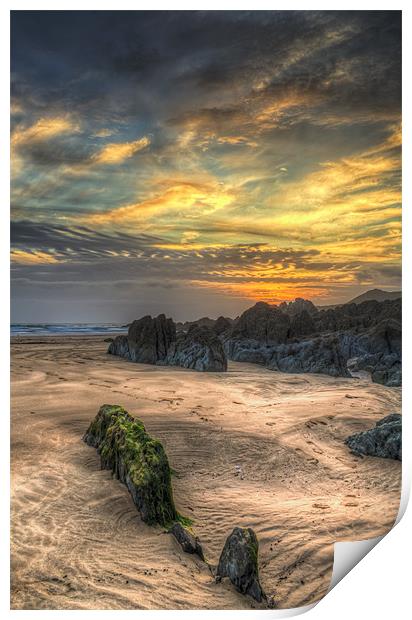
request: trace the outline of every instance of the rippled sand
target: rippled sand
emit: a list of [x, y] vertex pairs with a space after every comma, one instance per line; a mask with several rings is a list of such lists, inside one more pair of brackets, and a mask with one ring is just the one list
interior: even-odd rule
[[[333, 542], [374, 537], [387, 531], [395, 520], [400, 498], [401, 463], [375, 458], [359, 459], [350, 454], [342, 441], [347, 435], [371, 427], [379, 418], [400, 408], [400, 390], [372, 384], [364, 379], [335, 379], [318, 375], [291, 375], [276, 373], [251, 364], [229, 363], [229, 372], [212, 374], [135, 364], [107, 355], [103, 337], [13, 338], [12, 362], [12, 607], [63, 609], [233, 608], [246, 609], [259, 606], [227, 583], [215, 584], [210, 571], [200, 560], [184, 553], [170, 535], [142, 523], [125, 487], [100, 468], [98, 454], [80, 439], [102, 403], [118, 403], [143, 420], [149, 432], [163, 442], [174, 470], [173, 485], [178, 510], [192, 519], [209, 561], [216, 564], [225, 539], [235, 525], [254, 527], [260, 542], [260, 569], [262, 586], [280, 608], [303, 605], [321, 598], [328, 590], [333, 562]], [[244, 475], [235, 476], [238, 465]]]

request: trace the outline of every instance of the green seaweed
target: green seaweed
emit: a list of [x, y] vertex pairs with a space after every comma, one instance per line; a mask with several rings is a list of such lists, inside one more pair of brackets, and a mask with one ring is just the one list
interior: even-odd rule
[[132, 418], [120, 405], [103, 405], [84, 436], [84, 440], [90, 445], [96, 447], [100, 455], [102, 467], [109, 469], [127, 486], [132, 496], [133, 500], [140, 512], [143, 520], [149, 524], [157, 524], [167, 527], [177, 521], [185, 525], [192, 522], [177, 512], [174, 504], [171, 480], [171, 471], [165, 451], [160, 441], [152, 438], [147, 432], [141, 420]]

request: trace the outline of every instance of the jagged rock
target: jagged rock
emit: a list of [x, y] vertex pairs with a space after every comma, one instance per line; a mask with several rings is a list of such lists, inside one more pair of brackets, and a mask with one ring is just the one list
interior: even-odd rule
[[376, 383], [382, 384], [391, 387], [400, 387], [402, 384], [402, 372], [400, 363], [392, 366], [388, 368], [381, 368], [377, 367], [372, 371], [371, 376], [372, 380]]
[[231, 337], [235, 339], [248, 339], [257, 341], [266, 344], [276, 344], [286, 342], [290, 326], [290, 319], [289, 315], [281, 310], [276, 306], [272, 306], [263, 302], [258, 302], [255, 306], [245, 311], [233, 327]]
[[109, 344], [108, 353], [121, 356], [135, 362], [170, 365], [193, 369], [200, 371], [227, 371], [227, 359], [222, 343], [214, 331], [206, 326], [193, 325], [187, 332], [179, 332], [176, 336], [176, 329], [172, 320], [162, 314], [155, 318], [147, 316], [133, 322], [129, 327], [128, 336], [119, 335]]
[[305, 336], [315, 333], [317, 330], [315, 323], [311, 315], [306, 309], [305, 309], [300, 312], [293, 315], [291, 321], [289, 332], [288, 334], [289, 338], [293, 338]]
[[298, 299], [294, 302], [271, 306], [261, 302], [244, 312], [234, 323], [231, 328], [221, 334], [226, 353], [230, 359], [262, 364], [271, 369], [286, 372], [312, 372], [347, 377], [351, 375], [347, 368], [348, 360], [353, 371], [366, 370], [371, 373], [372, 380], [390, 386], [400, 386], [401, 379], [401, 299], [347, 304], [318, 311], [310, 301]]
[[222, 334], [226, 331], [228, 331], [231, 327], [233, 322], [231, 319], [221, 316], [219, 316], [215, 323], [213, 327], [213, 331], [218, 335]]
[[128, 340], [129, 354], [131, 361], [152, 364], [165, 359], [167, 355], [168, 348], [176, 337], [176, 329], [172, 319], [167, 319], [163, 313], [156, 317], [146, 316], [138, 320], [133, 321], [128, 330]]
[[306, 300], [302, 298], [297, 298], [291, 302], [282, 302], [278, 307], [283, 311], [285, 311], [292, 316], [299, 314], [305, 311], [310, 315], [314, 315], [317, 314], [318, 310], [314, 304], [310, 300]]
[[190, 328], [197, 326], [204, 326], [213, 329], [216, 322], [215, 320], [208, 317], [203, 317], [194, 321], [178, 322], [176, 325], [177, 331], [182, 331], [186, 333], [188, 332]]
[[117, 405], [103, 405], [85, 433], [83, 440], [89, 445], [95, 447], [100, 455], [102, 469], [110, 469], [120, 481], [126, 485], [141, 515], [142, 520], [150, 524], [158, 524], [166, 526], [181, 518], [176, 509], [174, 503], [171, 482], [171, 472], [166, 454], [161, 443], [148, 435], [142, 422], [132, 417], [121, 407]]
[[120, 356], [125, 358], [130, 359], [128, 341], [128, 337], [124, 335], [120, 335], [115, 337], [115, 338], [110, 344], [108, 348], [108, 353], [114, 355]]
[[120, 356], [135, 362], [154, 364], [165, 359], [170, 345], [176, 338], [176, 330], [172, 319], [167, 319], [164, 314], [161, 314], [153, 319], [151, 316], [145, 316], [138, 320], [133, 321], [129, 328], [127, 336], [123, 335], [119, 335], [109, 344], [108, 353]]
[[256, 341], [247, 339], [236, 339], [228, 338], [224, 343], [224, 348], [228, 358], [234, 360], [234, 361], [254, 363], [264, 365], [268, 362], [271, 357], [273, 349]]
[[361, 331], [377, 325], [382, 321], [386, 319], [395, 319], [400, 325], [401, 321], [401, 299], [387, 300], [381, 302], [373, 300], [363, 302], [359, 304], [355, 303], [351, 303], [324, 310], [320, 310], [315, 317], [316, 323], [319, 331], [341, 331], [346, 330]]
[[402, 460], [402, 419], [400, 414], [391, 414], [376, 423], [375, 427], [369, 430], [348, 437], [345, 442], [353, 453], [359, 456], [372, 456]]
[[193, 536], [181, 523], [175, 523], [169, 531], [176, 539], [181, 546], [184, 552], [191, 554], [195, 554], [199, 556], [203, 561], [205, 560], [202, 548], [199, 541], [197, 537]]
[[215, 371], [219, 372], [227, 370], [227, 358], [221, 342], [216, 334], [209, 328], [205, 326], [192, 326], [186, 334], [182, 333], [178, 334], [176, 341], [170, 347], [168, 355], [165, 361], [166, 364], [203, 371]]
[[272, 355], [266, 365], [269, 369], [280, 370], [283, 372], [298, 373], [306, 372], [315, 373], [320, 373], [335, 377], [344, 376], [349, 377], [351, 376], [347, 368], [346, 359], [342, 356], [339, 345], [339, 339], [333, 335], [329, 335], [312, 339], [304, 340], [295, 343], [280, 345], [273, 350]]
[[402, 418], [401, 414], [397, 413], [391, 413], [393, 414], [389, 414], [377, 422], [376, 421], [375, 427], [381, 426], [381, 425], [390, 423], [395, 422], [400, 422], [401, 424]]
[[254, 531], [250, 528], [244, 528], [236, 527], [226, 541], [220, 557], [215, 579], [218, 581], [227, 576], [239, 592], [249, 595], [259, 602], [264, 598], [266, 598], [259, 582], [258, 561], [258, 541]]

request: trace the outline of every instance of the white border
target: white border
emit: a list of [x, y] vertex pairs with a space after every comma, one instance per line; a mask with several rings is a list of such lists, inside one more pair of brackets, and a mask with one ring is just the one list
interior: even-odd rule
[[[405, 309], [403, 327], [404, 359], [403, 417], [404, 451], [402, 499], [398, 522], [405, 510], [410, 489], [412, 465], [411, 445], [412, 410], [411, 387], [411, 330], [408, 319], [408, 311], [412, 306], [410, 279], [412, 264], [410, 203], [412, 180], [411, 138], [412, 134], [410, 83], [409, 75], [412, 57], [410, 40], [412, 29], [411, 11], [406, 8], [406, 2], [317, 2], [313, 4], [306, 2], [279, 3], [257, 0], [253, 2], [212, 0], [205, 2], [190, 2], [186, 1], [162, 2], [151, 0], [151, 10], [335, 10], [403, 10], [403, 72], [404, 146], [403, 167], [405, 171], [403, 192], [406, 207], [403, 212], [403, 305]], [[412, 512], [410, 508], [400, 522], [332, 591], [309, 612], [308, 618], [315, 620], [347, 618], [349, 614], [357, 618], [406, 618], [410, 609], [408, 597], [410, 585], [410, 569], [407, 549], [411, 550]], [[2, 195], [0, 236], [2, 298], [6, 298], [9, 290], [9, 156], [9, 99], [9, 10], [137, 10], [147, 8], [140, 3], [122, 0], [60, 1], [57, 7], [55, 1], [6, 0], [0, 8], [0, 42], [3, 92], [0, 99], [1, 113], [1, 185]], [[109, 619], [119, 617], [119, 611], [9, 611], [9, 507], [6, 499], [9, 493], [9, 425], [4, 419], [0, 436], [1, 446], [0, 450], [2, 482], [1, 496], [2, 500], [0, 549], [2, 565], [0, 584], [0, 608], [5, 617], [30, 614], [32, 618], [43, 618], [45, 613], [52, 619], [63, 613], [70, 616], [74, 614], [103, 615]], [[272, 617], [291, 615], [276, 611], [217, 611], [189, 610], [187, 611], [121, 611], [121, 618], [125, 614], [142, 615], [146, 618], [212, 617], [237, 618], [241, 615], [250, 618], [259, 616]], [[9, 341], [9, 308], [3, 303], [0, 307], [0, 326], [2, 341], [0, 376], [2, 380], [3, 417], [7, 418], [9, 403], [9, 352], [4, 344]]]

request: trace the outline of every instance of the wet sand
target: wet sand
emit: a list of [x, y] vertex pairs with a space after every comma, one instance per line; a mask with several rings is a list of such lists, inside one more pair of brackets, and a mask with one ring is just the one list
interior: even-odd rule
[[210, 572], [200, 560], [184, 553], [170, 535], [143, 523], [125, 487], [100, 467], [98, 453], [80, 440], [102, 403], [120, 404], [143, 421], [150, 433], [162, 441], [173, 469], [174, 496], [178, 511], [194, 519], [194, 530], [200, 538], [208, 560], [216, 565], [225, 540], [235, 525], [254, 527], [260, 543], [260, 574], [262, 585], [277, 607], [295, 607], [319, 600], [327, 591], [332, 573], [334, 541], [366, 539], [388, 532], [396, 517], [400, 499], [401, 463], [372, 457], [361, 459], [350, 454], [343, 441], [349, 434], [367, 429], [386, 414], [400, 410], [400, 389], [371, 384], [367, 379], [336, 379], [319, 375], [279, 374], [251, 364], [230, 362], [228, 373], [201, 373], [182, 369], [134, 364], [106, 354], [104, 337], [52, 337], [12, 338], [12, 609], [247, 609], [260, 607], [251, 599], [240, 594], [226, 581], [216, 585]]

